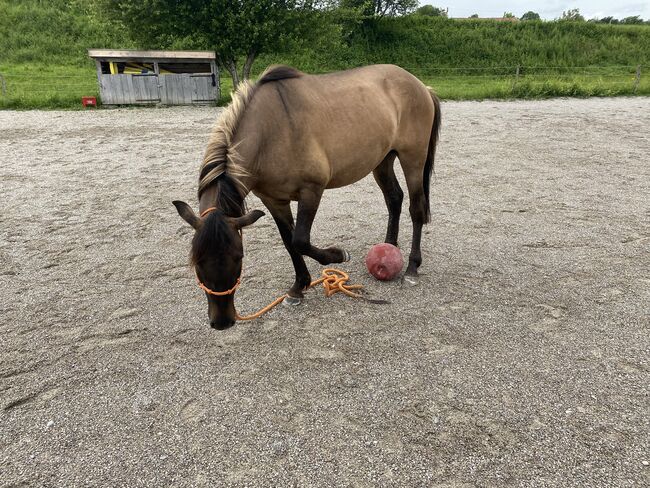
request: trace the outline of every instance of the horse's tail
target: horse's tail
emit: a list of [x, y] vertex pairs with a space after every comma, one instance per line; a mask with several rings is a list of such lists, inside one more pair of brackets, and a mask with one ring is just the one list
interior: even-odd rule
[[426, 160], [424, 168], [423, 187], [426, 201], [425, 206], [426, 218], [425, 220], [427, 223], [431, 221], [430, 203], [430, 190], [431, 176], [433, 172], [436, 147], [438, 141], [441, 122], [441, 117], [440, 100], [430, 87], [427, 87], [434, 105], [434, 115]]

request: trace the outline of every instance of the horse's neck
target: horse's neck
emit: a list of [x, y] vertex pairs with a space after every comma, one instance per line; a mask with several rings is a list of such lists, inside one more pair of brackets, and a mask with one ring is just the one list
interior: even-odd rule
[[244, 203], [245, 196], [238, 192], [228, 192], [228, 195], [232, 198], [224, 199], [222, 194], [223, 190], [220, 186], [222, 183], [218, 180], [202, 192], [199, 201], [199, 212], [202, 213], [210, 208], [215, 208], [222, 211], [226, 215], [230, 217], [239, 217], [243, 215]]

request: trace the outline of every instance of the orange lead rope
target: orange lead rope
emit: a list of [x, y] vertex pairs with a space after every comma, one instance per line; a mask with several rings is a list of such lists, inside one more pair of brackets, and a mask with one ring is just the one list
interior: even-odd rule
[[[321, 283], [324, 285], [325, 296], [329, 297], [339, 292], [341, 292], [353, 298], [366, 298], [361, 295], [351, 290], [363, 289], [362, 285], [348, 285], [349, 275], [344, 271], [334, 268], [327, 268], [322, 271], [322, 277], [312, 282], [308, 288], [311, 288]], [[286, 294], [279, 297], [271, 303], [254, 314], [243, 316], [236, 312], [236, 319], [242, 321], [252, 320], [258, 318], [275, 307], [287, 298], [290, 295]], [[211, 295], [218, 296], [224, 296], [232, 294], [237, 290], [241, 283], [241, 277], [238, 278], [235, 284], [231, 289], [219, 292], [211, 290], [201, 282], [197, 274], [198, 285], [202, 290]], [[200, 219], [216, 209], [216, 207], [211, 207], [200, 213]], [[389, 303], [383, 300], [373, 300], [365, 299], [372, 303]]]
[[[322, 283], [324, 287], [325, 294], [328, 298], [336, 293], [341, 292], [353, 298], [364, 298], [361, 294], [353, 292], [352, 290], [362, 289], [363, 285], [348, 285], [349, 277], [347, 273], [341, 270], [334, 268], [327, 268], [322, 271], [322, 277], [312, 282], [308, 288], [310, 288]], [[261, 316], [272, 309], [286, 299], [290, 295], [286, 294], [279, 297], [270, 304], [253, 314], [246, 316], [242, 316], [236, 311], [236, 319], [241, 321], [252, 320]], [[218, 292], [212, 290], [203, 284], [197, 275], [198, 286], [208, 294], [216, 296], [224, 296], [234, 294], [241, 283], [241, 277], [237, 279], [235, 285], [229, 290]], [[365, 300], [375, 303], [387, 303], [380, 300]]]
[[[347, 295], [354, 298], [364, 298], [359, 294], [352, 291], [363, 288], [363, 285], [348, 285], [349, 278], [348, 274], [341, 270], [333, 268], [327, 268], [322, 271], [322, 277], [312, 282], [309, 286], [310, 288], [322, 283], [327, 297], [334, 295], [335, 293], [342, 292]], [[245, 316], [241, 316], [236, 311], [236, 319], [241, 321], [252, 320], [258, 318], [275, 307], [287, 298], [288, 294], [279, 297], [270, 304], [253, 314]], [[239, 283], [238, 279], [235, 290]], [[222, 292], [223, 295], [228, 292]]]

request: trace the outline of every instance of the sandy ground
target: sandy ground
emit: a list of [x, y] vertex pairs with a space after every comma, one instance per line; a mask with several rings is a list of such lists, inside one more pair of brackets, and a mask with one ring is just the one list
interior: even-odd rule
[[[380, 306], [312, 292], [296, 310], [280, 307], [262, 319], [220, 333], [208, 327], [206, 304], [187, 264], [191, 231], [177, 215], [170, 200], [182, 198], [194, 205], [198, 164], [218, 108], [188, 108], [75, 112], [0, 112], [1, 235], [0, 486], [647, 486], [650, 481], [650, 320], [650, 98], [444, 103], [444, 120], [432, 201], [433, 223], [425, 229], [421, 285], [414, 288], [376, 282], [366, 272], [362, 260], [369, 246], [384, 238], [387, 211], [372, 178], [326, 195], [313, 232], [316, 244], [342, 243], [354, 256], [345, 269], [374, 296], [388, 298], [393, 304]], [[259, 308], [292, 284], [293, 272], [272, 220], [267, 216], [246, 232], [245, 282], [236, 300], [243, 313]], [[400, 243], [408, 251], [411, 230], [405, 203]], [[310, 261], [314, 277], [320, 266]]]

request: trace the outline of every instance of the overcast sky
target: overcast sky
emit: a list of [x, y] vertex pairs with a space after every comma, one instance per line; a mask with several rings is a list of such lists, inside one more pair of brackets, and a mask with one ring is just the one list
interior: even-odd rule
[[432, 0], [420, 0], [420, 5], [429, 4], [444, 8], [449, 7], [449, 17], [468, 17], [475, 13], [482, 17], [500, 17], [505, 12], [511, 12], [518, 17], [530, 10], [539, 13], [542, 18], [549, 20], [561, 17], [563, 11], [573, 8], [579, 8], [581, 14], [587, 18], [612, 16], [620, 19], [628, 16], [639, 15], [646, 20], [650, 18], [650, 0], [643, 1], [635, 0], [621, 0], [617, 1], [607, 0], [552, 0], [548, 1], [532, 0], [490, 0], [476, 1], [462, 0], [458, 1]]

